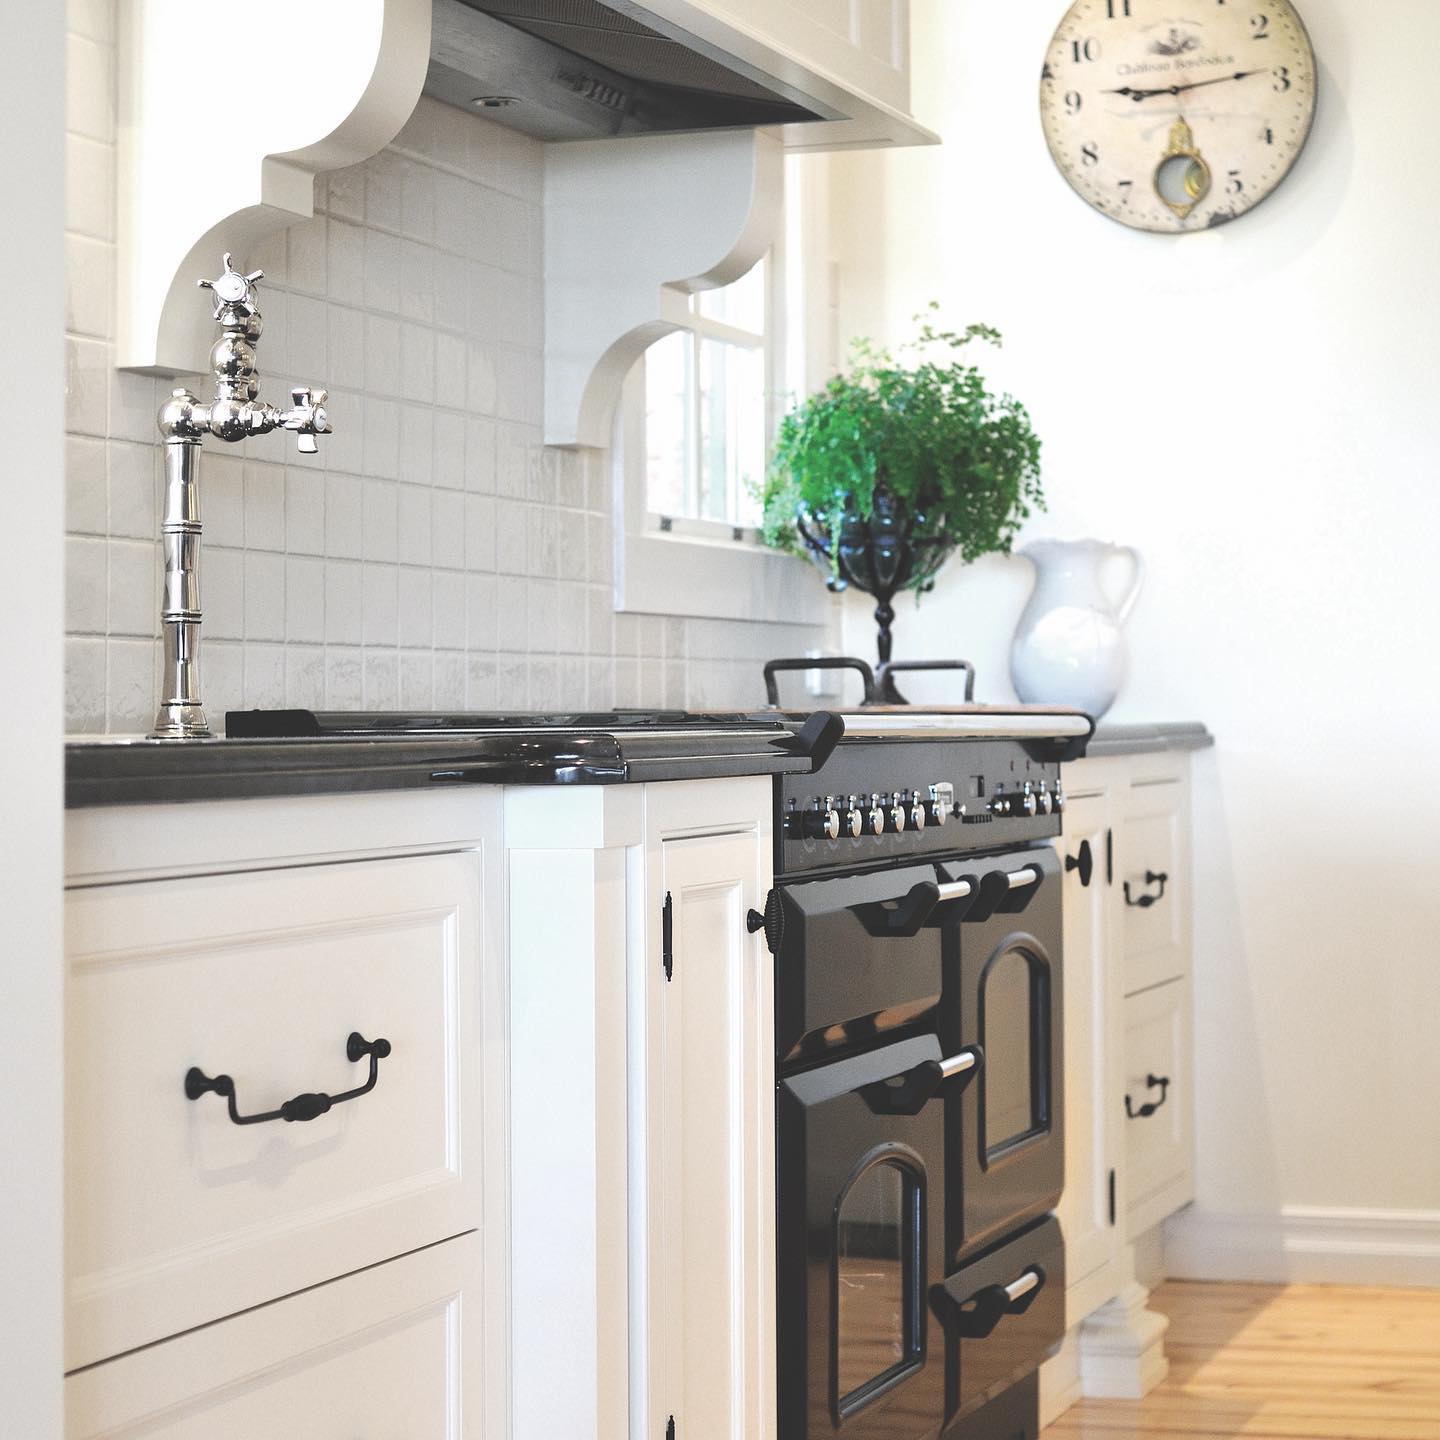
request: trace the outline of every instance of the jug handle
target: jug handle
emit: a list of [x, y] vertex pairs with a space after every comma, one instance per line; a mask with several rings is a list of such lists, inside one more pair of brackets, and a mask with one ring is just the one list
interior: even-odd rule
[[1147, 566], [1140, 552], [1131, 546], [1115, 545], [1114, 550], [1129, 557], [1133, 567], [1133, 577], [1130, 585], [1118, 608], [1118, 621], [1123, 625], [1127, 620], [1143, 588], [1147, 573]]

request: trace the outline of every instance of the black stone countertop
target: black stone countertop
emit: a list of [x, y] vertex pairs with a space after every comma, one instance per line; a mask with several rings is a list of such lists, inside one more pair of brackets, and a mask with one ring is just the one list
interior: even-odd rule
[[132, 737], [70, 740], [66, 749], [66, 803], [68, 807], [444, 787], [460, 784], [601, 784], [809, 772], [812, 764], [796, 726], [734, 726], [728, 728], [624, 731], [543, 729], [436, 735], [262, 739], [237, 738], [161, 741]]
[[1215, 739], [1202, 722], [1110, 723], [1100, 722], [1085, 752], [1091, 758], [1161, 752], [1169, 750], [1190, 751], [1208, 748], [1214, 745]]
[[814, 773], [842, 738], [1010, 735], [1059, 750], [1082, 748], [1091, 724], [1086, 716], [1061, 708], [961, 706], [920, 710], [878, 707], [848, 714], [770, 711], [697, 714], [662, 710], [553, 715], [368, 715], [298, 711], [233, 713], [228, 728], [262, 733], [180, 741], [124, 737], [73, 738], [66, 750], [66, 804], [71, 807], [444, 787], [469, 783], [513, 785], [603, 784]]

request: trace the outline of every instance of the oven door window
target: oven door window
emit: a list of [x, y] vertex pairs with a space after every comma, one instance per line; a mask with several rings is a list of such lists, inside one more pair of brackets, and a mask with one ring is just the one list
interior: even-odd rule
[[987, 1060], [981, 1073], [983, 1130], [982, 1149], [987, 1163], [1049, 1129], [1050, 1093], [1049, 1058], [1050, 975], [1047, 963], [1021, 943], [998, 950], [985, 968], [979, 996], [981, 1038]]
[[836, 1208], [835, 1264], [836, 1301], [835, 1408], [842, 1419], [887, 1391], [901, 1377], [924, 1360], [919, 1308], [922, 1291], [923, 1238], [923, 1187], [914, 1170], [891, 1157], [866, 1164], [843, 1193]]

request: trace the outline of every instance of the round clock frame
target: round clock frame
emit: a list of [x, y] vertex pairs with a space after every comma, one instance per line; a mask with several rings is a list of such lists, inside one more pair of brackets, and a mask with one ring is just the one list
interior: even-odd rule
[[1274, 191], [1290, 172], [1309, 138], [1316, 108], [1317, 70], [1311, 39], [1291, 0], [1075, 0], [1052, 37], [1040, 80], [1042, 124], [1052, 157], [1067, 182], [1093, 208], [1124, 226], [1157, 233], [1189, 233], [1222, 225], [1247, 213]]

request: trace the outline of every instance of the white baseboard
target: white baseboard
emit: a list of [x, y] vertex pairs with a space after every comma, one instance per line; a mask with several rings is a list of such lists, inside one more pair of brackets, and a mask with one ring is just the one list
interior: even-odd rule
[[1165, 1227], [1165, 1269], [1171, 1278], [1269, 1283], [1348, 1284], [1440, 1288], [1440, 1211], [1350, 1209], [1292, 1206], [1271, 1214], [1225, 1213], [1192, 1207], [1174, 1216]]

